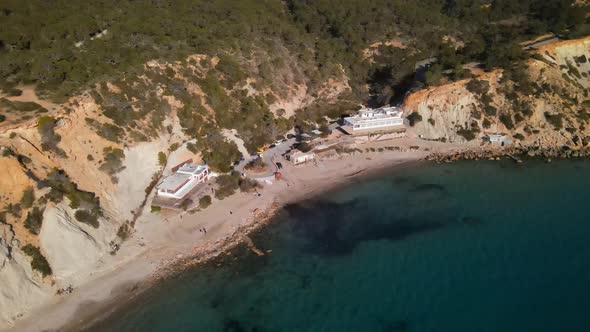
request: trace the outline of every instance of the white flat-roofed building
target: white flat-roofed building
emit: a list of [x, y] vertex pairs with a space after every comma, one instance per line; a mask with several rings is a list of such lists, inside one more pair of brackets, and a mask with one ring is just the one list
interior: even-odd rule
[[488, 136], [489, 140], [492, 145], [504, 146], [508, 146], [512, 144], [512, 140], [509, 139], [509, 138], [502, 134], [491, 134], [489, 135]]
[[311, 152], [307, 152], [295, 151], [289, 155], [289, 159], [294, 165], [298, 165], [315, 159], [315, 153]]
[[189, 193], [199, 184], [207, 181], [209, 177], [209, 169], [207, 165], [203, 165], [188, 163], [182, 166], [174, 173], [168, 176], [157, 186], [157, 195], [164, 197], [178, 199], [182, 199]]
[[357, 134], [377, 132], [394, 131], [405, 131], [405, 128], [403, 114], [403, 110], [397, 107], [381, 107], [383, 108], [371, 109], [361, 109], [357, 115], [344, 118], [344, 129], [351, 134]]

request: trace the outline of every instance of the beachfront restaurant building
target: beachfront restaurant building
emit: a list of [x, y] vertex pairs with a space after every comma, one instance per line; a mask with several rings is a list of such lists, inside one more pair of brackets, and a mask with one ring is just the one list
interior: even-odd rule
[[186, 163], [179, 168], [173, 173], [165, 178], [157, 187], [157, 195], [162, 197], [176, 199], [182, 199], [194, 189], [198, 184], [206, 182], [209, 178], [209, 169], [207, 165], [196, 164], [192, 163]]
[[344, 124], [343, 129], [350, 134], [370, 134], [376, 132], [392, 132], [397, 131], [401, 132], [406, 130], [403, 115], [403, 109], [396, 107], [381, 107], [383, 108], [371, 109], [366, 108], [360, 110], [357, 115], [344, 118]]
[[297, 165], [302, 164], [306, 162], [311, 161], [315, 159], [315, 153], [311, 152], [305, 152], [297, 151], [289, 155], [289, 160], [293, 163], [291, 164]]

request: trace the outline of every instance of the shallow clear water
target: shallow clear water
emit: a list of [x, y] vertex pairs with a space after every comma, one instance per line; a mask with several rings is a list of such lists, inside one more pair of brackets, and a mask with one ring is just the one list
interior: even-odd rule
[[590, 331], [590, 161], [564, 161], [550, 164], [527, 162], [523, 165], [494, 162], [467, 162], [444, 166], [427, 164], [402, 168], [352, 184], [313, 200], [287, 207], [271, 226], [252, 237], [259, 248], [273, 251], [269, 256], [257, 257], [243, 249], [236, 250], [233, 257], [185, 273], [154, 288], [95, 328], [101, 331], [549, 331]]

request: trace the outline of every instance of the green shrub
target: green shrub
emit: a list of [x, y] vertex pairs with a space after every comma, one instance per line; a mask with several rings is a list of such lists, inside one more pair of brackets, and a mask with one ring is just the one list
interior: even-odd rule
[[187, 150], [188, 150], [193, 153], [196, 154], [200, 152], [200, 150], [197, 144], [193, 143], [187, 143]]
[[199, 199], [199, 208], [204, 209], [211, 205], [212, 204], [212, 200], [211, 196], [207, 195], [205, 195]]
[[236, 173], [232, 173], [234, 174], [228, 175], [224, 174], [219, 176], [216, 178], [217, 188], [215, 192], [215, 197], [220, 200], [221, 200], [234, 194], [239, 187], [240, 176]]
[[261, 188], [261, 186], [258, 181], [248, 178], [241, 178], [239, 182], [239, 187], [241, 192], [253, 192], [251, 191], [258, 189], [256, 188]]
[[21, 201], [20, 201], [22, 206], [27, 209], [31, 207], [32, 207], [33, 204], [35, 200], [35, 197], [33, 188], [29, 187], [23, 192], [23, 196], [21, 197]]
[[87, 224], [93, 227], [94, 228], [99, 228], [98, 215], [97, 213], [89, 212], [85, 210], [77, 210], [75, 213], [75, 219], [80, 222], [83, 223]]
[[213, 170], [225, 173], [231, 171], [233, 162], [240, 159], [242, 155], [239, 151], [235, 143], [226, 141], [223, 137], [220, 137], [216, 134], [209, 136], [207, 143], [207, 150], [203, 152], [203, 158], [211, 168]]
[[157, 213], [161, 212], [161, 207], [156, 205], [151, 205], [150, 210], [151, 213]]
[[22, 210], [20, 204], [8, 204], [5, 208], [4, 212], [9, 213], [15, 217], [16, 218], [20, 218]]
[[11, 101], [5, 98], [0, 98], [0, 108], [4, 108], [10, 111], [16, 112], [29, 113], [35, 112], [36, 113], [46, 113], [49, 111], [40, 105], [34, 102], [29, 102]]
[[160, 166], [165, 166], [167, 162], [167, 157], [165, 153], [161, 151], [158, 154], [158, 161]]
[[5, 115], [1, 114], [0, 115], [0, 123], [5, 121], [6, 117]]
[[233, 59], [228, 55], [220, 55], [220, 58], [216, 68], [223, 73], [224, 81], [227, 81], [226, 87], [232, 87], [241, 80], [246, 78], [247, 76], [240, 68], [239, 63]]
[[263, 169], [264, 168], [267, 166], [263, 159], [259, 157], [257, 158], [256, 158], [247, 163], [244, 168], [247, 170]]
[[583, 64], [587, 62], [587, 59], [585, 55], [580, 55], [582, 56], [577, 57], [579, 56], [574, 56], [574, 59], [577, 64]]
[[177, 150], [180, 146], [181, 145], [177, 142], [176, 142], [172, 144], [171, 144], [169, 148], [168, 149], [169, 152], [172, 152]]
[[21, 96], [23, 92], [22, 90], [16, 88], [12, 88], [7, 91], [8, 96], [15, 97]]
[[514, 123], [510, 114], [504, 113], [499, 116], [499, 118], [500, 122], [504, 124], [504, 126], [508, 129], [514, 129]]
[[145, 192], [146, 196], [150, 194], [157, 184], [160, 178], [160, 174], [159, 172], [155, 172], [152, 176], [151, 180], [147, 187], [145, 188]]
[[582, 79], [581, 75], [577, 68], [568, 60], [566, 60], [567, 65], [569, 73], [576, 77], [576, 78], [581, 79]]
[[297, 144], [296, 149], [300, 151], [305, 153], [311, 151], [312, 148], [311, 145], [305, 142], [300, 142], [302, 143]]
[[463, 137], [468, 141], [470, 141], [476, 138], [476, 134], [480, 131], [478, 130], [464, 128], [460, 128], [462, 129], [457, 130], [457, 134]]
[[56, 153], [62, 157], [65, 157], [65, 153], [62, 149], [58, 147], [58, 143], [62, 140], [60, 136], [54, 132], [57, 122], [53, 117], [47, 116], [42, 116], [38, 122], [38, 131], [41, 137], [41, 145], [43, 150], [48, 151], [52, 151]]
[[51, 188], [50, 192], [45, 197], [55, 203], [59, 203], [63, 200], [64, 196], [67, 197], [70, 202], [70, 207], [74, 209], [78, 208], [82, 203], [87, 208], [93, 210], [100, 208], [99, 201], [94, 193], [83, 191], [78, 189], [76, 184], [72, 182], [66, 174], [61, 170], [55, 169], [49, 173], [47, 178], [39, 183], [41, 187], [47, 187]]
[[34, 246], [30, 244], [25, 245], [27, 246], [21, 247], [24, 253], [32, 258], [31, 263], [31, 268], [40, 272], [44, 277], [48, 276], [52, 274], [52, 270], [47, 260], [41, 253], [39, 248]]
[[429, 118], [428, 121], [429, 124], [433, 126], [435, 125], [435, 120], [431, 118]]
[[117, 232], [117, 236], [122, 240], [124, 241], [128, 239], [132, 229], [132, 228], [127, 220], [126, 222], [122, 224], [119, 228]]
[[24, 227], [32, 234], [37, 235], [40, 233], [43, 221], [43, 212], [37, 207], [33, 207], [32, 211], [28, 212], [27, 216], [24, 223]]
[[580, 110], [576, 115], [576, 116], [580, 121], [587, 122], [590, 120], [590, 112], [589, 112], [585, 110]]
[[101, 165], [99, 169], [104, 172], [112, 176], [114, 182], [116, 181], [115, 174], [121, 171], [125, 168], [123, 165], [123, 161], [125, 156], [123, 150], [118, 148], [110, 147], [106, 147], [103, 149], [104, 157], [104, 161], [102, 165]]
[[116, 125], [108, 123], [104, 123], [102, 124], [98, 123], [95, 127], [98, 135], [110, 141], [117, 143], [121, 141], [124, 136], [125, 131], [120, 127]]
[[120, 107], [112, 106], [108, 106], [104, 108], [103, 115], [104, 115], [113, 121], [116, 125], [124, 127], [135, 127], [135, 121], [140, 117], [140, 113], [133, 110], [132, 106], [127, 103], [123, 103]]
[[486, 94], [489, 89], [489, 82], [475, 79], [470, 81], [464, 86], [468, 89], [467, 90], [476, 95], [481, 95], [479, 96]]
[[491, 116], [495, 116], [497, 114], [497, 110], [494, 106], [490, 105], [485, 105], [484, 107], [484, 111], [486, 115]]
[[173, 68], [169, 67], [168, 66], [165, 70], [166, 77], [167, 75], [169, 78], [173, 78], [175, 75], [176, 74]]
[[422, 121], [422, 116], [417, 112], [412, 112], [411, 114], [407, 116], [410, 126], [412, 126], [412, 127], [419, 122]]
[[523, 140], [525, 139], [524, 135], [523, 135], [519, 133], [516, 134], [512, 136], [514, 137], [514, 138], [522, 141]]
[[544, 115], [546, 119], [554, 128], [558, 130], [563, 128], [563, 115], [561, 114], [552, 114], [548, 112], [545, 112]]
[[193, 203], [193, 202], [189, 197], [181, 202], [180, 207], [184, 210], [182, 211], [187, 211], [188, 207], [192, 205]]

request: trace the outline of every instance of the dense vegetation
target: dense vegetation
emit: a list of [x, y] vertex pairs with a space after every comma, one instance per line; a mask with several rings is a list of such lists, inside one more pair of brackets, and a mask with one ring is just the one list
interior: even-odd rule
[[[68, 198], [70, 208], [75, 209], [74, 217], [80, 222], [88, 224], [95, 228], [99, 227], [98, 219], [102, 214], [98, 197], [93, 193], [80, 190], [74, 182], [72, 182], [65, 172], [56, 169], [49, 173], [47, 178], [39, 182], [39, 188], [49, 187], [50, 191], [46, 195], [42, 197], [42, 200], [57, 203], [62, 202], [64, 198]], [[33, 221], [39, 219], [39, 222], [32, 224], [37, 225], [40, 230], [42, 220], [40, 212], [38, 218], [34, 218]], [[32, 216], [35, 217], [34, 211], [38, 207], [34, 207]]]
[[205, 195], [199, 199], [199, 207], [200, 209], [204, 209], [211, 205], [212, 201], [212, 200], [211, 196], [207, 195]]
[[[584, 17], [587, 10], [572, 6], [572, 0], [415, 0], [361, 0], [344, 2], [329, 0], [275, 0], [259, 1], [151, 0], [95, 1], [75, 2], [60, 0], [50, 2], [39, 0], [24, 1], [4, 0], [0, 6], [0, 80], [9, 85], [20, 83], [37, 83], [41, 91], [58, 99], [72, 94], [75, 90], [108, 77], [118, 77], [121, 72], [132, 72], [147, 60], [155, 58], [179, 59], [190, 54], [214, 54], [224, 50], [248, 53], [258, 46], [274, 48], [285, 46], [295, 53], [300, 61], [314, 63], [317, 70], [307, 73], [316, 80], [337, 70], [337, 64], [344, 64], [347, 70], [360, 74], [349, 76], [363, 84], [370, 75], [374, 79], [382, 75], [399, 82], [413, 65], [412, 61], [438, 54], [442, 68], [453, 68], [461, 61], [475, 59], [485, 62], [486, 67], [502, 66], [519, 55], [514, 46], [518, 40], [549, 32], [578, 36], [589, 31]], [[372, 42], [399, 39], [409, 48], [383, 47], [379, 60], [369, 69], [358, 54]], [[220, 69], [235, 83], [246, 75], [230, 57], [221, 58]], [[458, 54], [445, 42], [444, 36], [450, 36], [466, 44]]]
[[30, 244], [28, 244], [24, 246], [23, 245], [22, 249], [24, 253], [31, 257], [31, 266], [33, 269], [38, 271], [45, 277], [52, 274], [52, 270], [47, 260], [41, 253], [39, 248], [34, 246]]
[[34, 207], [27, 215], [24, 224], [25, 228], [31, 233], [38, 236], [41, 230], [43, 219], [43, 211], [38, 208], [39, 207]]
[[[474, 63], [487, 70], [500, 67], [516, 72], [515, 65], [528, 56], [518, 43], [550, 32], [565, 38], [577, 37], [590, 33], [586, 6], [573, 4], [573, 0], [367, 0], [345, 1], [323, 0], [253, 0], [231, 1], [181, 0], [110, 0], [81, 2], [30, 0], [4, 0], [0, 5], [0, 89], [11, 95], [19, 95], [18, 84], [35, 84], [40, 96], [62, 101], [86, 88], [102, 109], [101, 117], [85, 120], [103, 138], [119, 144], [148, 140], [173, 129], [163, 123], [172, 108], [163, 96], [173, 98], [183, 105], [177, 114], [185, 134], [197, 141], [189, 146], [193, 152], [200, 152], [213, 169], [226, 173], [240, 156], [236, 146], [221, 136], [222, 129], [236, 129], [249, 152], [274, 141], [291, 128], [326, 127], [326, 117], [336, 118], [352, 110], [360, 101], [383, 105], [400, 99], [415, 82], [417, 64], [427, 63], [423, 83], [433, 85], [470, 76], [464, 65]], [[269, 106], [294, 86], [306, 86], [309, 95], [318, 96], [325, 82], [346, 76], [353, 91], [338, 103], [319, 100], [288, 118], [281, 116], [285, 110], [271, 111]], [[60, 137], [53, 132], [58, 120], [44, 116], [39, 123], [44, 149], [65, 156], [59, 145]], [[113, 176], [122, 168], [122, 152], [108, 148], [101, 169]], [[497, 111], [485, 91], [480, 91], [485, 115], [496, 116]], [[521, 121], [527, 114], [527, 105], [521, 104], [519, 116], [504, 115], [501, 119], [507, 125]], [[515, 74], [508, 88], [531, 91], [531, 85]], [[21, 107], [26, 112], [35, 114], [46, 111], [29, 105], [8, 105], [4, 107]], [[152, 58], [178, 66], [145, 66]], [[581, 75], [571, 63], [569, 71], [573, 76]], [[576, 58], [575, 63], [584, 63], [587, 58]], [[188, 57], [195, 54], [207, 55], [200, 57]]]
[[41, 137], [42, 149], [46, 151], [52, 151], [63, 157], [66, 157], [65, 151], [58, 147], [58, 143], [62, 140], [60, 136], [54, 132], [54, 129], [57, 125], [57, 120], [52, 117], [48, 116], [41, 116], [38, 122], [38, 131]]
[[124, 152], [122, 149], [111, 147], [105, 147], [103, 150], [104, 157], [104, 161], [99, 168], [102, 171], [110, 175], [113, 182], [116, 183], [118, 180], [115, 175], [126, 167], [123, 164], [124, 156]]

